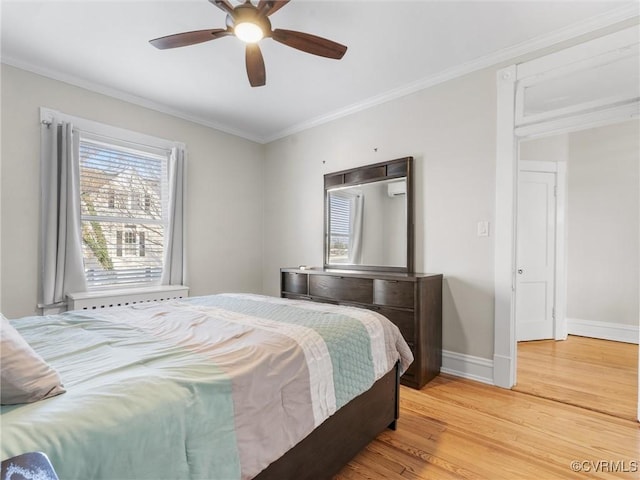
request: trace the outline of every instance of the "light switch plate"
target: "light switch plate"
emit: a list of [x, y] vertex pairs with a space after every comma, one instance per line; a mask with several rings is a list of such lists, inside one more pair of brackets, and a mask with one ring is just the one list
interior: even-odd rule
[[487, 221], [479, 221], [477, 225], [477, 235], [481, 237], [484, 236], [489, 236], [489, 222]]

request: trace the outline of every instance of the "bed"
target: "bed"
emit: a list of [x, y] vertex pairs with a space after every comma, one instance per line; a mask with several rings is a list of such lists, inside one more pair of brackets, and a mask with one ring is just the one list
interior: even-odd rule
[[47, 454], [61, 479], [238, 479], [329, 478], [368, 442], [397, 419], [398, 377], [412, 361], [411, 353], [396, 327], [378, 313], [350, 307], [244, 294], [225, 294], [93, 311], [78, 311], [47, 317], [28, 317], [11, 322], [21, 335], [60, 376], [67, 392], [33, 403], [2, 406], [1, 459], [39, 450]]

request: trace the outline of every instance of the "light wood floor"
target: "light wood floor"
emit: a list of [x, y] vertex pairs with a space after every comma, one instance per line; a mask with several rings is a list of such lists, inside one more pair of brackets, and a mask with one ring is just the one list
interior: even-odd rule
[[566, 341], [539, 341], [518, 343], [518, 358], [517, 383], [514, 390], [539, 396], [633, 420], [637, 414], [638, 386], [638, 345], [576, 336], [569, 336]]
[[[401, 386], [400, 418], [397, 431], [387, 430], [362, 450], [334, 479], [393, 479], [397, 480], [418, 479], [573, 479], [582, 477], [571, 469], [572, 461], [592, 470], [588, 475], [597, 478], [638, 478], [640, 469], [640, 428], [637, 422], [530, 395], [441, 374], [419, 391]], [[599, 467], [599, 472], [593, 473], [599, 461], [618, 462]]]

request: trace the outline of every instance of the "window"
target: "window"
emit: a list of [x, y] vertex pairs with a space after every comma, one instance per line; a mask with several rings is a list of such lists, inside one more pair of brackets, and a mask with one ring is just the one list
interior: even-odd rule
[[186, 146], [182, 143], [84, 119], [40, 107], [42, 203], [47, 207], [41, 210], [41, 289], [39, 303], [45, 310], [62, 308], [69, 293], [79, 293], [99, 289], [139, 287], [154, 285], [185, 285], [185, 239], [184, 216]]
[[125, 232], [125, 254], [128, 256], [137, 256], [138, 252], [137, 233], [135, 225], [127, 225]]
[[134, 148], [93, 135], [80, 132], [80, 182], [82, 245], [84, 264], [88, 287], [119, 286], [159, 283], [162, 271], [164, 237], [167, 227], [167, 204], [168, 196], [167, 173], [169, 152], [138, 145]]
[[329, 255], [332, 263], [343, 263], [348, 262], [349, 256], [351, 213], [351, 198], [346, 194], [340, 191], [332, 192], [329, 197], [329, 205], [330, 213], [329, 217], [331, 222], [330, 230], [331, 234]]
[[152, 207], [151, 200], [151, 194], [147, 192], [145, 192], [144, 195], [144, 208], [145, 212], [149, 213]]

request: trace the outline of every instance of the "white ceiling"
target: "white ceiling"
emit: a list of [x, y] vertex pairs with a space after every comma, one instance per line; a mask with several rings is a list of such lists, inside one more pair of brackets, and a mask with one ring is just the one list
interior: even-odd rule
[[267, 39], [260, 43], [267, 69], [267, 86], [251, 89], [246, 76], [243, 44], [232, 36], [197, 45], [162, 51], [151, 46], [147, 40], [170, 34], [209, 28], [224, 28], [225, 14], [205, 0], [189, 1], [162, 1], [154, 0], [116, 1], [2, 0], [1, 51], [3, 62], [173, 114], [260, 142], [265, 142], [419, 88], [452, 75], [488, 65], [536, 47], [542, 47], [585, 31], [590, 26], [627, 18], [638, 9], [637, 1], [496, 1], [322, 1], [294, 0], [271, 16], [272, 26], [316, 34], [347, 45], [349, 50], [340, 62], [310, 55]]

